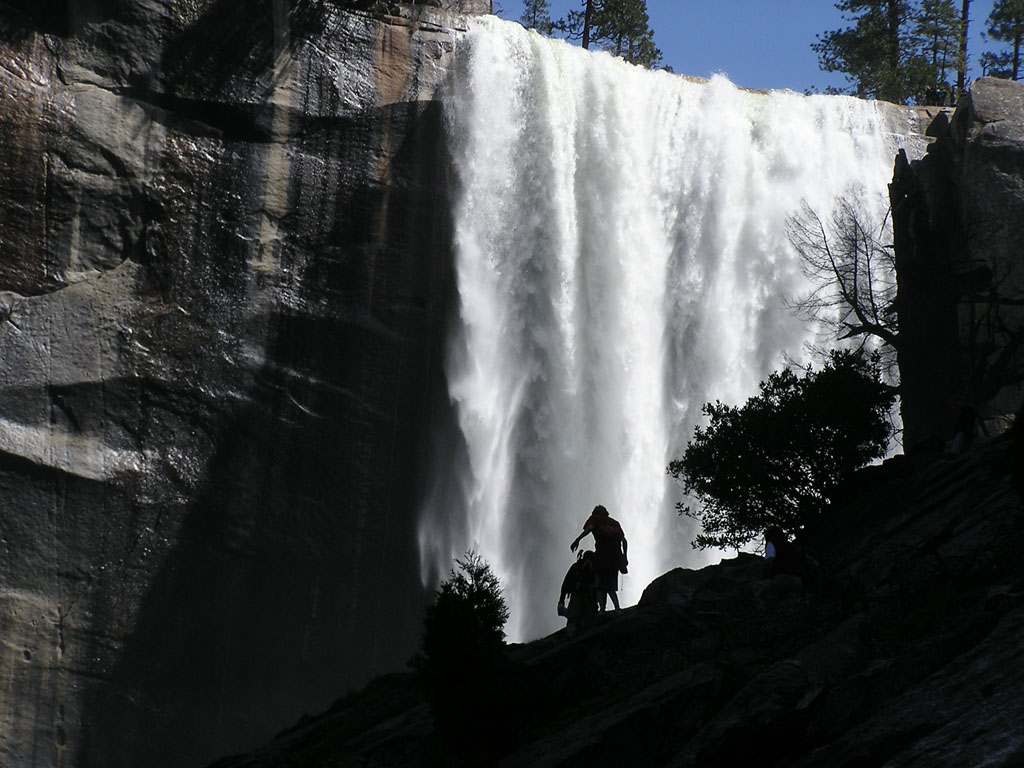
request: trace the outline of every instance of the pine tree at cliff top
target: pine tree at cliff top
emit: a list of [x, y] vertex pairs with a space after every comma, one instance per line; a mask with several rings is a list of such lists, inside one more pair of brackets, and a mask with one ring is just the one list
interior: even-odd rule
[[991, 39], [1008, 44], [1010, 49], [999, 52], [988, 52], [982, 57], [985, 73], [994, 76], [1018, 80], [1021, 73], [1022, 44], [1024, 44], [1024, 0], [996, 0], [991, 13], [988, 18], [987, 31]]
[[947, 93], [954, 88], [951, 75], [958, 73], [960, 61], [961, 23], [960, 12], [951, 0], [922, 0], [919, 10], [915, 15], [913, 29], [921, 54], [931, 73], [931, 85], [934, 90]]
[[950, 0], [841, 0], [834, 5], [852, 25], [818, 35], [812, 49], [818, 54], [820, 67], [823, 71], [844, 73], [851, 82], [850, 92], [863, 98], [875, 98], [899, 103], [924, 102], [936, 88], [946, 89], [946, 71], [954, 69], [960, 58], [956, 43], [961, 40], [962, 22]]
[[526, 29], [534, 29], [544, 35], [552, 35], [555, 26], [550, 14], [550, 5], [548, 0], [524, 0], [523, 11], [520, 21]]
[[556, 25], [572, 40], [581, 40], [584, 47], [599, 47], [640, 66], [652, 68], [660, 64], [662, 53], [654, 44], [654, 33], [650, 26], [646, 0], [581, 0], [580, 8], [571, 12]]

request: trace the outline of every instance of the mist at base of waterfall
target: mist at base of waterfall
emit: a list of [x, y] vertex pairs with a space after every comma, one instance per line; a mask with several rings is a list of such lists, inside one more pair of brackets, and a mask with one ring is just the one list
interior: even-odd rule
[[511, 614], [506, 633], [512, 641], [530, 640], [565, 625], [554, 610], [562, 577], [574, 558], [568, 548], [595, 504], [603, 504], [622, 525], [629, 543], [629, 574], [621, 578], [620, 604], [633, 605], [649, 581], [674, 566], [700, 567], [720, 555], [691, 549], [695, 523], [675, 513], [683, 494], [666, 473], [667, 462], [682, 453], [707, 401], [742, 402], [773, 369], [806, 356], [806, 344], [817, 332], [785, 305], [808, 289], [798, 258], [786, 238], [786, 221], [805, 201], [825, 220], [840, 196], [852, 197], [879, 222], [884, 222], [894, 156], [905, 131], [872, 102], [842, 97], [742, 91], [720, 76], [705, 83], [636, 68], [605, 53], [590, 53], [489, 16], [472, 21], [444, 101], [454, 173], [454, 232], [458, 311], [445, 365], [455, 433], [439, 432], [433, 445], [433, 487], [420, 512], [419, 534], [424, 582], [433, 586], [470, 547], [486, 558], [502, 581]]

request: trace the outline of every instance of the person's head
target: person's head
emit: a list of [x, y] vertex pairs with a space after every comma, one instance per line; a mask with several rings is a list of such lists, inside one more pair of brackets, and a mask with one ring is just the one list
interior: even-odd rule
[[603, 505], [598, 505], [594, 507], [592, 514], [599, 516], [610, 516], [607, 510]]
[[576, 558], [583, 563], [592, 559], [594, 554], [592, 550], [580, 550]]
[[777, 526], [770, 526], [765, 530], [764, 537], [766, 541], [775, 544], [781, 541], [785, 541], [786, 537], [781, 528]]

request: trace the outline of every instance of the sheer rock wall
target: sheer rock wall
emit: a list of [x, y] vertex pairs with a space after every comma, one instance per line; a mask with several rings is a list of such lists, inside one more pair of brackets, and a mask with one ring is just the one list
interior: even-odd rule
[[993, 432], [1003, 428], [1006, 416], [1015, 413], [1024, 397], [1024, 201], [1024, 84], [984, 77], [976, 82], [950, 119], [942, 113], [928, 129], [934, 139], [925, 158], [912, 162], [898, 156], [891, 193], [899, 291], [898, 308], [902, 347], [899, 355], [906, 448], [930, 440], [950, 441], [955, 433], [958, 414], [965, 405], [976, 409], [986, 429]]
[[256, 743], [376, 673], [402, 665], [416, 644], [422, 600], [413, 521], [422, 433], [441, 390], [439, 358], [451, 285], [441, 117], [437, 94], [463, 21], [444, 9], [400, 5], [394, 17], [349, 10], [326, 0], [254, 0], [241, 7], [231, 0], [99, 0], [82, 4], [0, 2], [0, 495], [0, 621], [3, 625], [0, 763], [11, 766], [189, 766]]

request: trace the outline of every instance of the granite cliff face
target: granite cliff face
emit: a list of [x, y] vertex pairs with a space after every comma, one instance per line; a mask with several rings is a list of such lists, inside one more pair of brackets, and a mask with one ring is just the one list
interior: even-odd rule
[[1024, 84], [984, 77], [972, 85], [971, 92], [952, 115], [940, 114], [927, 131], [934, 139], [925, 158], [912, 162], [898, 156], [891, 193], [899, 291], [897, 306], [902, 345], [899, 356], [905, 441], [908, 447], [929, 439], [949, 440], [955, 434], [957, 414], [965, 404], [976, 409], [991, 431], [1003, 429], [1006, 415], [1015, 413], [1024, 397], [1024, 232]]
[[0, 706], [0, 763], [11, 766], [191, 766], [257, 742], [380, 671], [402, 665], [417, 639], [421, 593], [414, 536], [417, 453], [441, 384], [439, 364], [450, 282], [443, 148], [437, 91], [458, 36], [462, 18], [438, 8], [402, 6], [391, 16], [352, 11], [325, 0], [257, 0], [241, 8], [229, 0], [78, 2], [65, 17], [46, 4], [0, 3], [0, 466], [2, 556], [0, 566], [1, 665], [6, 669]]

